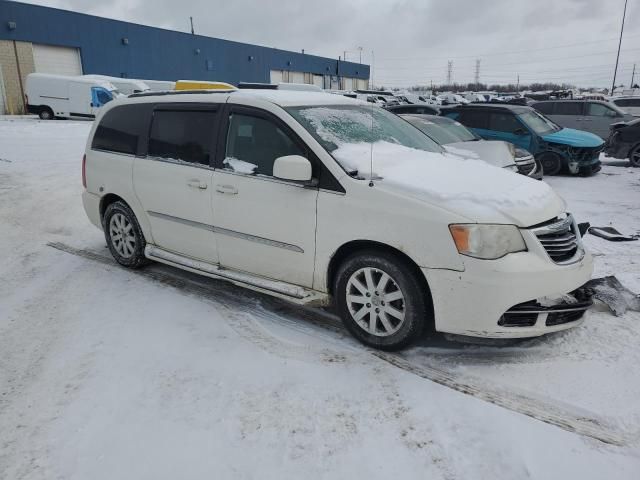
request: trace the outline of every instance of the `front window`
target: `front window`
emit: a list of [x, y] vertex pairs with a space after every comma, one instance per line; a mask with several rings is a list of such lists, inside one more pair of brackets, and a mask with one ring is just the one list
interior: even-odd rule
[[563, 129], [550, 120], [534, 111], [528, 111], [518, 115], [521, 121], [537, 134], [540, 135], [546, 135]]

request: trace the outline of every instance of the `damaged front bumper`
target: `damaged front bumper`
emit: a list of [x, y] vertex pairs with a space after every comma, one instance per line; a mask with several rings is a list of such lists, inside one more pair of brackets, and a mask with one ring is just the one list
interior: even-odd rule
[[601, 163], [599, 157], [604, 147], [604, 144], [598, 147], [576, 147], [568, 145], [549, 143], [547, 149], [559, 155], [563, 158], [566, 167], [571, 174], [590, 174], [598, 172], [601, 168]]
[[584, 286], [570, 293], [553, 298], [547, 298], [525, 302], [514, 306], [504, 313], [498, 322], [499, 326], [516, 328], [541, 326], [551, 327], [575, 322], [581, 319], [586, 311], [593, 305], [592, 291]]

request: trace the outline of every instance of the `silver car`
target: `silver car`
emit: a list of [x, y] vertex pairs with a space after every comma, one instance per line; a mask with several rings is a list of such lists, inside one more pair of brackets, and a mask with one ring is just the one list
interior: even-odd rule
[[612, 103], [604, 101], [582, 100], [551, 100], [533, 103], [531, 106], [562, 127], [577, 129], [593, 133], [605, 140], [609, 137], [611, 123], [626, 122], [635, 118]]
[[530, 152], [511, 143], [499, 140], [484, 140], [472, 131], [457, 121], [444, 117], [431, 115], [401, 114], [399, 116], [413, 125], [442, 146], [451, 153], [467, 156], [471, 151], [471, 155], [476, 156], [480, 159], [499, 167], [505, 168], [539, 180], [543, 178], [543, 168]]
[[623, 110], [627, 113], [640, 118], [640, 95], [635, 96], [627, 96], [613, 97], [610, 101]]

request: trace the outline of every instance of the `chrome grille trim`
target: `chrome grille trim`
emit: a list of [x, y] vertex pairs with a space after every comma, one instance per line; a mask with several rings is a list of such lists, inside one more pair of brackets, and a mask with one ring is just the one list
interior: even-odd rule
[[577, 224], [571, 214], [567, 214], [565, 218], [559, 219], [555, 222], [531, 229], [544, 249], [549, 259], [557, 264], [564, 265], [575, 263], [581, 261], [584, 257], [584, 249]]

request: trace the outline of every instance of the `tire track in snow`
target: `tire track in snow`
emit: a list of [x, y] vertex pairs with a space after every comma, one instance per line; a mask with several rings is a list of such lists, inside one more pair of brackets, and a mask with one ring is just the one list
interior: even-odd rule
[[[362, 346], [362, 350], [391, 365], [409, 373], [514, 412], [519, 413], [570, 432], [614, 446], [625, 446], [638, 440], [640, 433], [631, 434], [621, 431], [608, 421], [588, 411], [522, 393], [501, 389], [486, 382], [453, 372], [440, 365], [414, 364], [399, 354], [375, 350]], [[345, 331], [334, 317], [324, 312], [302, 307], [289, 307], [282, 301], [260, 294], [245, 296], [216, 286], [199, 284], [189, 279], [149, 268], [128, 272], [150, 278], [164, 285], [178, 289], [188, 294], [212, 300], [223, 309], [225, 316], [230, 319], [232, 327], [244, 338], [273, 353], [281, 354], [283, 348], [293, 347], [298, 355], [310, 350], [279, 339], [262, 327], [257, 325], [254, 317], [261, 317], [273, 322], [275, 316], [293, 316], [345, 337]], [[111, 267], [118, 266], [113, 259], [85, 249], [80, 249], [57, 242], [49, 242], [48, 246], [67, 253], [85, 258]], [[261, 296], [260, 300], [256, 303], [255, 296]]]

